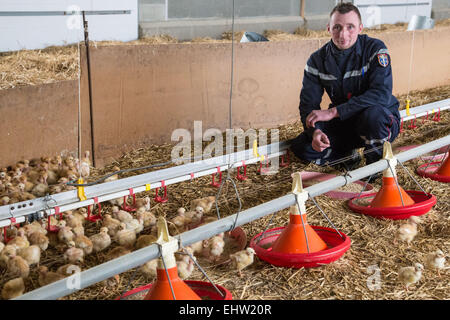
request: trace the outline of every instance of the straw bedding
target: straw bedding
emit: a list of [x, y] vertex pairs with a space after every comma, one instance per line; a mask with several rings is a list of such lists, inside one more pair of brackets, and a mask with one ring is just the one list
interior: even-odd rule
[[[423, 264], [425, 255], [439, 248], [447, 254], [450, 243], [449, 235], [450, 203], [448, 185], [419, 177], [414, 169], [424, 161], [414, 159], [404, 164], [427, 192], [437, 196], [438, 203], [423, 217], [418, 229], [418, 234], [410, 245], [400, 242], [393, 244], [396, 231], [403, 221], [380, 220], [350, 212], [344, 200], [335, 200], [323, 195], [315, 199], [337, 228], [351, 238], [352, 246], [341, 259], [328, 265], [310, 269], [292, 269], [276, 267], [255, 258], [254, 264], [244, 270], [242, 278], [226, 264], [216, 266], [203, 260], [202, 266], [214, 283], [224, 286], [233, 294], [234, 299], [254, 300], [281, 299], [286, 300], [315, 299], [448, 299], [450, 292], [448, 270], [443, 270], [441, 279], [434, 270], [425, 269], [421, 281], [407, 292], [398, 280], [398, 269], [419, 262]], [[304, 170], [340, 174], [335, 170], [300, 163], [294, 160], [289, 167], [281, 169], [275, 176], [262, 176], [256, 172], [257, 165], [248, 166], [248, 179], [242, 182], [235, 179], [244, 210], [284, 195], [290, 192], [292, 180], [290, 176], [292, 172]], [[192, 199], [217, 194], [217, 189], [208, 185], [212, 177], [204, 177], [169, 187], [169, 202], [165, 204], [153, 204], [153, 213], [171, 218], [179, 206], [187, 206]], [[117, 287], [97, 284], [66, 297], [63, 299], [112, 299], [124, 292], [151, 282], [134, 269], [121, 275], [121, 282]], [[431, 120], [417, 121], [418, 128], [411, 130], [406, 127], [396, 140], [393, 146], [422, 143], [450, 134], [449, 114], [443, 111], [440, 123]], [[116, 164], [123, 168], [131, 166], [137, 167], [166, 160], [170, 153], [170, 145], [164, 145], [134, 151], [118, 159]], [[227, 183], [219, 200], [221, 217], [235, 213], [239, 206], [232, 186]], [[450, 85], [423, 92], [412, 92], [410, 98], [419, 104], [434, 102], [432, 94], [436, 91], [440, 92], [439, 100], [450, 97]], [[253, 236], [265, 230], [270, 219], [270, 215], [243, 226], [249, 242]], [[308, 220], [310, 224], [331, 227], [311, 201], [307, 201]], [[405, 190], [421, 190], [399, 165], [397, 170], [400, 183]], [[280, 136], [284, 139], [295, 137], [301, 130], [301, 125], [297, 122], [280, 128]], [[284, 226], [288, 221], [288, 210], [283, 210], [274, 214], [269, 228]], [[99, 257], [91, 257], [84, 267], [91, 267], [104, 261]], [[189, 279], [207, 281], [197, 268]], [[99, 176], [109, 171], [107, 167], [96, 172]], [[373, 280], [378, 271], [379, 277], [379, 288]], [[376, 189], [381, 186], [375, 182]], [[399, 100], [407, 98], [403, 95]]]

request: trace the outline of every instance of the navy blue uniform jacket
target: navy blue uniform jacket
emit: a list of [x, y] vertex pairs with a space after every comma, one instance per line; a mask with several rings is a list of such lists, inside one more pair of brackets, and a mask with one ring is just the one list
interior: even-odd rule
[[[331, 53], [331, 40], [321, 48], [312, 54], [308, 60], [304, 70], [303, 85], [300, 96], [300, 116], [306, 133], [311, 137], [315, 128], [306, 128], [306, 117], [313, 110], [319, 110], [324, 90], [325, 89], [331, 101], [330, 107], [337, 107], [340, 120], [346, 120], [364, 109], [376, 105], [386, 107], [400, 121], [400, 116], [398, 110], [399, 104], [397, 99], [392, 94], [392, 73], [390, 59], [387, 48], [381, 40], [371, 38], [366, 35], [358, 35], [358, 39], [345, 67], [345, 72], [342, 74]], [[383, 58], [383, 53], [387, 55], [388, 63], [386, 67], [379, 62], [378, 55]], [[317, 122], [315, 126], [320, 130], [323, 122]]]

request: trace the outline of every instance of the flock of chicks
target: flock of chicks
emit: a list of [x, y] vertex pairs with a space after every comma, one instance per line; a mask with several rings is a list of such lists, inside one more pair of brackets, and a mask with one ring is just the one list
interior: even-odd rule
[[[37, 266], [39, 286], [44, 286], [79, 272], [86, 256], [105, 251], [113, 242], [118, 245], [106, 254], [106, 260], [111, 260], [156, 242], [156, 217], [150, 210], [150, 198], [146, 197], [123, 209], [124, 202], [123, 198], [111, 200], [111, 214], [105, 214], [95, 223], [101, 225], [99, 232], [90, 236], [85, 236], [85, 227], [89, 221], [87, 208], [64, 212], [60, 220], [51, 215], [50, 224], [56, 226], [57, 232], [49, 232], [47, 228], [49, 220], [43, 219], [19, 227], [13, 226], [7, 229], [6, 238], [0, 238], [0, 268], [6, 269], [6, 276], [13, 278], [4, 284], [1, 293], [2, 299], [12, 299], [25, 293], [25, 280], [30, 276], [30, 267]], [[73, 187], [66, 186], [67, 182], [76, 180], [79, 176], [88, 177], [90, 173], [89, 153], [80, 161], [71, 157], [42, 158], [29, 161], [20, 161], [14, 167], [0, 169], [0, 205], [6, 205], [68, 190]], [[182, 279], [188, 278], [193, 271], [197, 254], [213, 262], [217, 261], [223, 253], [225, 245], [224, 233], [184, 248], [177, 256], [177, 264], [179, 275]], [[218, 219], [213, 217], [204, 217], [211, 209], [215, 201], [215, 196], [192, 200], [191, 207], [195, 210], [187, 211], [183, 208], [179, 208], [176, 216], [168, 221], [171, 233], [179, 233], [194, 227]], [[52, 272], [45, 266], [40, 266], [41, 254], [50, 246], [61, 253], [65, 264]], [[254, 250], [250, 248], [229, 256], [239, 272], [253, 262]], [[158, 258], [141, 265], [140, 270], [146, 277], [155, 278]], [[120, 276], [116, 275], [111, 280], [119, 282]], [[109, 181], [117, 179], [116, 175], [108, 178]], [[145, 230], [150, 230], [149, 234], [139, 234]], [[89, 209], [93, 211], [92, 205]]]
[[[407, 291], [409, 286], [416, 283], [420, 281], [424, 267], [421, 263], [415, 263], [414, 266], [404, 267], [400, 268], [398, 274], [399, 280], [404, 284]], [[399, 239], [410, 244], [418, 233], [418, 229], [417, 227], [421, 220], [418, 216], [411, 216], [406, 223], [400, 226], [397, 232], [397, 236], [395, 242]], [[440, 249], [436, 249], [434, 252], [427, 254], [425, 261], [425, 265], [427, 268], [437, 270], [439, 276], [440, 278], [440, 270], [444, 269], [446, 260], [445, 255]]]
[[[52, 216], [50, 222], [58, 227], [58, 233], [47, 232], [46, 226], [48, 222], [44, 219], [27, 224], [18, 229], [13, 227], [8, 230], [8, 237], [13, 238], [6, 244], [0, 240], [0, 268], [7, 268], [7, 274], [13, 278], [4, 284], [1, 294], [3, 299], [10, 299], [21, 295], [25, 290], [24, 280], [29, 276], [30, 266], [38, 265], [39, 285], [43, 286], [66, 277], [77, 271], [81, 270], [79, 266], [87, 255], [103, 251], [110, 246], [113, 241], [119, 245], [107, 253], [106, 260], [111, 260], [131, 252], [134, 248], [139, 249], [156, 242], [156, 217], [150, 212], [150, 198], [137, 199], [133, 209], [134, 215], [120, 208], [124, 203], [122, 198], [110, 201], [112, 205], [112, 214], [103, 214], [99, 233], [87, 237], [84, 233], [84, 228], [87, 221], [87, 208], [64, 212], [64, 218], [58, 221]], [[9, 168], [0, 168], [0, 206], [73, 189], [65, 183], [90, 175], [89, 151], [85, 151], [85, 157], [80, 160], [69, 157], [45, 158], [21, 161]], [[177, 266], [180, 278], [187, 279], [193, 271], [196, 258], [200, 256], [212, 262], [217, 262], [223, 253], [225, 245], [224, 233], [196, 243], [182, 249], [177, 256]], [[206, 216], [211, 210], [215, 200], [214, 196], [191, 201], [191, 210], [187, 211], [183, 208], [178, 208], [176, 216], [168, 221], [171, 234], [180, 233], [191, 228], [214, 221], [216, 217]], [[66, 263], [54, 272], [50, 271], [44, 266], [39, 266], [41, 254], [50, 245], [61, 252]], [[414, 266], [401, 268], [398, 273], [399, 279], [407, 288], [420, 280], [424, 266], [417, 262]], [[242, 270], [253, 263], [255, 251], [251, 248], [230, 254], [231, 265], [241, 274]], [[421, 219], [414, 216], [398, 229], [397, 238], [409, 244], [417, 234], [417, 226]], [[425, 264], [428, 268], [437, 269], [439, 275], [445, 264], [445, 254], [439, 249], [426, 256]], [[148, 278], [155, 278], [159, 259], [152, 259], [138, 269]], [[118, 180], [118, 175], [113, 175], [105, 181]], [[143, 230], [150, 228], [150, 234], [139, 235]], [[117, 274], [115, 280], [120, 281]], [[121, 170], [115, 166], [116, 171]]]

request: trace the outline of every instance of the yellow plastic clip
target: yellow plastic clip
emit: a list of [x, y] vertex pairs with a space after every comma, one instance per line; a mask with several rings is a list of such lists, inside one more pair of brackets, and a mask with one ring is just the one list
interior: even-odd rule
[[150, 191], [151, 189], [151, 184], [145, 184], [146, 189], [144, 190], [146, 191]]
[[409, 116], [410, 116], [410, 99], [407, 99], [406, 102], [406, 115]]
[[255, 157], [259, 157], [261, 162], [264, 162], [265, 156], [263, 155], [259, 155], [258, 150], [257, 144], [257, 140], [254, 140], [253, 145], [253, 153]]
[[[77, 189], [78, 196], [80, 200], [80, 201], [84, 201], [88, 199], [87, 198], [85, 195], [84, 187], [82, 186], [78, 186]], [[78, 184], [82, 184], [84, 183], [82, 178], [79, 178], [77, 181]]]

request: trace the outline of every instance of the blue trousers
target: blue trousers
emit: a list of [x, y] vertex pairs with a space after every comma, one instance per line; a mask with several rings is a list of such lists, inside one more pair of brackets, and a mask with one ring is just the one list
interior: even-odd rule
[[382, 146], [385, 141], [392, 142], [398, 136], [400, 124], [398, 119], [387, 109], [382, 107], [377, 107], [365, 108], [362, 112], [344, 121], [335, 118], [327, 122], [322, 122], [323, 127], [322, 131], [327, 135], [330, 141], [330, 147], [320, 152], [315, 151], [311, 146], [312, 138], [304, 132], [292, 141], [291, 146], [291, 151], [299, 158], [308, 162], [313, 162], [318, 165], [325, 165], [339, 160], [352, 154], [353, 150], [364, 147], [364, 154], [367, 164], [375, 162], [382, 158], [383, 150]]

